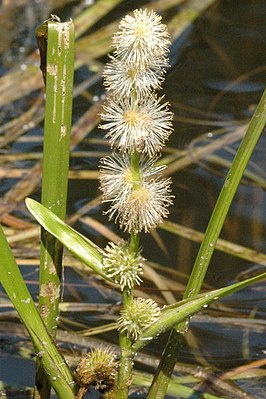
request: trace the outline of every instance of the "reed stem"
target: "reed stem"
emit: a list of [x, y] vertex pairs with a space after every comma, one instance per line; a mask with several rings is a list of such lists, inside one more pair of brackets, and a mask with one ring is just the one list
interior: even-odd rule
[[[44, 133], [42, 190], [42, 204], [49, 209], [61, 219], [64, 220], [66, 212], [70, 138], [72, 111], [72, 101], [74, 58], [74, 27], [72, 22], [62, 23], [56, 20], [44, 22], [44, 30], [47, 26], [47, 47], [45, 81], [46, 79], [46, 99]], [[42, 228], [41, 235], [39, 309], [45, 325], [51, 336], [55, 338], [59, 313], [59, 308], [62, 266], [62, 258], [63, 246], [49, 233]], [[37, 364], [35, 398], [49, 398], [50, 385], [42, 366]]]

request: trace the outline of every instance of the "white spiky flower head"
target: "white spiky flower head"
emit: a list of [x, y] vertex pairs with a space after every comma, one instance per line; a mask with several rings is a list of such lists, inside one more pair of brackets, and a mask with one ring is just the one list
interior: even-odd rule
[[121, 311], [121, 315], [118, 322], [118, 330], [121, 332], [126, 332], [128, 337], [135, 341], [136, 341], [141, 332], [152, 323], [156, 321], [160, 315], [160, 309], [155, 301], [149, 299], [137, 298], [132, 301], [126, 308]]
[[105, 255], [103, 259], [103, 269], [107, 276], [116, 283], [120, 285], [122, 291], [127, 287], [128, 289], [132, 289], [135, 283], [139, 285], [141, 282], [140, 274], [142, 274], [144, 258], [139, 254], [132, 253], [127, 243], [123, 241], [117, 245], [113, 243], [109, 243], [105, 249]]
[[113, 38], [113, 44], [116, 49], [115, 52], [115, 56], [126, 63], [135, 65], [135, 67], [142, 69], [151, 64], [158, 59], [162, 64], [166, 65], [167, 61], [166, 57], [169, 51], [170, 40], [166, 25], [161, 23], [161, 17], [153, 11], [145, 9], [145, 10], [138, 9], [133, 11], [133, 15], [126, 15], [121, 21], [119, 25], [119, 29]]
[[120, 60], [110, 56], [111, 62], [106, 64], [106, 66], [103, 72], [104, 84], [107, 90], [115, 97], [129, 97], [133, 92], [138, 98], [146, 97], [155, 90], [161, 88], [161, 85], [164, 80], [165, 70], [160, 59], [155, 59], [152, 64], [141, 67], [136, 66], [133, 64], [128, 64]]
[[[134, 174], [131, 168], [131, 160], [129, 155], [127, 154], [112, 153], [112, 155], [105, 157], [101, 159], [100, 176], [100, 187], [103, 192], [103, 201], [119, 201], [119, 203], [124, 203], [130, 195], [134, 187], [135, 181]], [[142, 181], [146, 181], [160, 174], [160, 173], [165, 167], [164, 165], [160, 166], [155, 166], [156, 158], [148, 158], [144, 156], [141, 156], [139, 164], [139, 174]]]
[[[161, 24], [161, 18], [152, 11], [135, 10], [132, 16], [125, 17], [120, 24], [118, 33], [114, 35], [113, 43], [116, 48], [103, 73], [105, 86], [109, 92], [102, 114], [102, 118], [106, 123], [101, 127], [107, 131], [106, 136], [109, 140], [113, 149], [120, 153], [103, 159], [102, 163], [100, 180], [103, 193], [103, 200], [112, 202], [111, 208], [106, 212], [111, 220], [113, 217], [123, 230], [133, 235], [143, 231], [147, 232], [156, 227], [168, 214], [168, 208], [172, 203], [173, 197], [170, 193], [170, 179], [164, 179], [160, 176], [155, 176], [155, 167], [151, 164], [172, 131], [172, 114], [169, 110], [168, 103], [162, 103], [160, 98], [155, 95], [155, 90], [159, 89], [164, 78], [165, 70], [168, 65], [168, 47], [170, 43], [169, 38], [165, 25]], [[144, 154], [146, 158], [150, 157], [152, 162], [148, 161], [147, 166], [143, 166], [141, 158]]]
[[130, 96], [133, 92], [136, 97], [148, 96], [153, 91], [160, 88], [164, 79], [165, 71], [169, 66], [167, 55], [169, 51], [170, 41], [166, 26], [161, 23], [161, 17], [153, 11], [143, 10], [134, 10], [133, 16], [129, 15], [122, 19], [118, 31], [113, 38], [113, 44], [115, 47], [114, 56], [110, 56], [110, 62], [106, 66], [103, 73], [104, 81], [106, 88], [113, 93], [114, 96], [118, 97]]
[[101, 114], [102, 120], [108, 122], [100, 126], [102, 129], [107, 130], [106, 139], [108, 137], [112, 148], [115, 148], [121, 151], [126, 151], [131, 154], [135, 151], [153, 156], [154, 154], [159, 152], [162, 147], [165, 143], [172, 131], [172, 122], [173, 114], [169, 110], [168, 103], [161, 103], [162, 98], [157, 98], [154, 94], [145, 99], [138, 100], [130, 98], [124, 98], [116, 99], [109, 97], [106, 103], [103, 107], [104, 112]]
[[100, 188], [103, 193], [103, 201], [111, 201], [118, 197], [123, 201], [123, 198], [126, 198], [130, 193], [132, 189], [134, 182], [130, 166], [130, 159], [128, 155], [124, 154], [120, 154], [112, 153], [112, 155], [105, 157], [101, 159], [100, 174]]
[[119, 198], [114, 200], [110, 209], [105, 213], [109, 215], [109, 219], [115, 217], [115, 221], [119, 221], [120, 228], [126, 232], [136, 234], [142, 231], [147, 232], [157, 227], [158, 224], [163, 222], [163, 219], [167, 217], [169, 213], [168, 207], [172, 204], [173, 197], [171, 194], [171, 180], [169, 179], [159, 178], [141, 182], [143, 183], [136, 189], [132, 190], [130, 194], [121, 201]]

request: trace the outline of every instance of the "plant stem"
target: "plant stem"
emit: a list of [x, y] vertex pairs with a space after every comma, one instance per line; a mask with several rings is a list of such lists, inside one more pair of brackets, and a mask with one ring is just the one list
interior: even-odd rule
[[[43, 163], [42, 192], [42, 204], [52, 211], [61, 219], [65, 219], [67, 192], [69, 157], [69, 150], [72, 110], [72, 97], [74, 62], [74, 27], [72, 22], [62, 23], [54, 21], [44, 23], [47, 27], [47, 37], [46, 92], [46, 102], [44, 136]], [[55, 338], [59, 313], [60, 290], [62, 269], [62, 256], [63, 246], [49, 233], [42, 228], [41, 237], [39, 310], [50, 335]], [[39, 364], [37, 365], [35, 399], [49, 397], [49, 384], [44, 371]]]
[[[127, 336], [127, 332], [121, 332], [119, 336], [120, 350], [120, 364], [118, 376], [117, 399], [128, 399], [128, 389], [132, 379], [133, 362], [134, 354], [132, 350], [133, 341]], [[141, 186], [141, 178], [139, 166], [139, 162], [140, 156], [136, 150], [131, 156], [131, 171], [134, 183], [133, 184], [133, 188], [136, 189]], [[137, 254], [139, 247], [139, 233], [131, 233], [130, 238], [129, 246], [130, 250], [133, 254]], [[130, 290], [126, 287], [123, 292], [123, 309], [127, 308], [133, 300], [133, 295], [134, 289]]]
[[[260, 137], [266, 124], [266, 89], [263, 94], [252, 118], [246, 133], [242, 141], [228, 173], [218, 199], [210, 220], [189, 279], [184, 296], [184, 299], [195, 296], [199, 293], [209, 265], [215, 246], [234, 196], [249, 160]], [[161, 399], [165, 396], [169, 381], [180, 351], [180, 334], [175, 332], [184, 331], [184, 322], [176, 326], [176, 331], [172, 331], [151, 386], [148, 394], [147, 399]]]
[[141, 185], [141, 179], [139, 165], [140, 155], [136, 150], [131, 156], [131, 170], [132, 176], [134, 181], [133, 186], [134, 189], [138, 189]]
[[[74, 30], [72, 22], [68, 23], [48, 22], [48, 29], [47, 65], [46, 82], [46, 106], [44, 136], [43, 163], [42, 192], [42, 204], [52, 211], [61, 219], [65, 219], [68, 177], [70, 132], [71, 128], [73, 76], [74, 64]], [[54, 336], [57, 324], [58, 310], [58, 305], [60, 294], [60, 286], [62, 250], [62, 246], [48, 233], [42, 230], [41, 266], [40, 267], [40, 309], [49, 332]]]
[[[128, 392], [129, 386], [131, 382], [132, 377], [133, 361], [132, 346], [133, 342], [127, 335], [127, 331], [123, 332], [120, 332], [119, 336], [120, 354], [120, 362], [118, 375], [117, 392], [117, 399], [128, 399]], [[124, 289], [123, 294], [123, 309], [130, 305], [130, 303], [133, 299], [133, 295], [132, 291], [128, 291], [127, 289]]]
[[130, 239], [130, 243], [129, 243], [131, 251], [131, 252], [136, 254], [138, 253], [139, 243], [139, 234], [131, 234]]

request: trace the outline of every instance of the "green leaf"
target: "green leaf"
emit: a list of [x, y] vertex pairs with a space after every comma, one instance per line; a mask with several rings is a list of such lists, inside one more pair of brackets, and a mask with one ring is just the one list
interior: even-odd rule
[[210, 262], [214, 249], [235, 194], [251, 156], [257, 143], [263, 132], [266, 125], [266, 112], [265, 108], [266, 98], [266, 90], [264, 90], [263, 94], [250, 122], [246, 133], [239, 147], [229, 171], [227, 175], [221, 191], [218, 198], [198, 253], [186, 288], [184, 296], [185, 298], [195, 296], [200, 290]]
[[138, 351], [153, 339], [162, 333], [178, 324], [187, 320], [192, 316], [200, 311], [211, 303], [215, 301], [231, 294], [256, 282], [266, 278], [266, 273], [264, 273], [244, 281], [236, 283], [230, 286], [208, 292], [207, 293], [198, 295], [197, 297], [185, 300], [170, 306], [163, 309], [159, 318], [152, 324], [144, 330], [132, 347], [133, 350]]
[[29, 210], [43, 228], [55, 237], [76, 257], [105, 279], [110, 280], [103, 271], [102, 266], [103, 251], [93, 243], [82, 235], [69, 226], [56, 216], [55, 214], [33, 199], [27, 198], [26, 200], [26, 204]]
[[[52, 15], [52, 20], [46, 21], [37, 29], [37, 36], [44, 49], [39, 51], [46, 53], [42, 57], [46, 63], [43, 68], [43, 72], [45, 72], [46, 90], [45, 118], [44, 123], [43, 164], [42, 179], [42, 204], [54, 212], [60, 219], [64, 220], [66, 213], [68, 179], [70, 138], [72, 111], [73, 76], [74, 72], [74, 25], [72, 21], [66, 22], [59, 22], [58, 17]], [[42, 231], [41, 236], [40, 264], [39, 279], [41, 288], [53, 284], [54, 290], [41, 289], [39, 295], [39, 307], [47, 310], [43, 321], [52, 337], [56, 336], [60, 297], [63, 246], [46, 231]], [[37, 386], [46, 384], [41, 381]], [[46, 392], [39, 396], [47, 396]]]
[[4, 234], [2, 227], [0, 225], [0, 250], [1, 254], [0, 261], [0, 281], [2, 285], [17, 311], [23, 323], [27, 329], [34, 345], [35, 350], [42, 363], [51, 384], [57, 393], [59, 398], [70, 399], [74, 399], [71, 384], [74, 389], [75, 384], [70, 371], [64, 359], [58, 351], [53, 341], [47, 332], [39, 313], [36, 308], [33, 300], [24, 281]]

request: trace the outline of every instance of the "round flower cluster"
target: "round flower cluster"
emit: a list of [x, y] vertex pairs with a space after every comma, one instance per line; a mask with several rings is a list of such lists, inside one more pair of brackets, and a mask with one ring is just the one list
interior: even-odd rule
[[118, 322], [119, 323], [118, 330], [121, 332], [126, 332], [128, 337], [136, 341], [143, 329], [147, 327], [152, 323], [156, 321], [160, 315], [160, 309], [156, 303], [156, 302], [150, 299], [137, 298], [132, 301], [126, 308], [121, 311], [121, 315]]
[[[128, 63], [129, 65], [132, 64], [140, 69], [145, 70], [147, 63], [151, 65], [156, 64], [162, 66], [168, 66], [168, 61], [166, 56], [169, 51], [169, 47], [170, 43], [169, 39], [169, 35], [167, 31], [167, 27], [161, 23], [161, 17], [153, 11], [144, 10], [135, 10], [132, 16], [128, 15], [120, 22], [119, 31], [113, 36], [113, 43], [116, 48], [115, 54], [117, 58]], [[152, 58], [150, 55], [152, 52]]]
[[118, 32], [113, 36], [113, 46], [115, 47], [114, 56], [110, 57], [111, 61], [106, 67], [104, 73], [106, 87], [116, 95], [129, 97], [132, 91], [135, 91], [136, 96], [143, 96], [147, 97], [150, 93], [159, 88], [164, 79], [165, 68], [169, 66], [167, 55], [168, 55], [170, 42], [166, 26], [161, 23], [161, 17], [153, 11], [143, 10], [134, 10], [133, 16], [127, 15], [120, 23]]
[[109, 278], [113, 280], [116, 283], [120, 284], [121, 290], [124, 290], [127, 286], [127, 288], [132, 289], [135, 283], [140, 284], [142, 281], [138, 274], [142, 274], [144, 257], [143, 259], [139, 254], [133, 254], [126, 242], [120, 242], [117, 246], [113, 243], [109, 243], [105, 250], [105, 256], [103, 259], [103, 270]]
[[116, 381], [117, 371], [118, 364], [114, 354], [110, 349], [101, 346], [84, 355], [80, 360], [77, 366], [75, 375], [78, 382], [81, 387], [87, 388], [91, 385], [94, 385], [96, 390], [97, 389], [105, 392], [113, 389], [115, 385]]
[[141, 153], [145, 153], [152, 157], [162, 147], [172, 131], [172, 114], [168, 109], [168, 103], [160, 103], [161, 99], [152, 94], [147, 98], [135, 99], [124, 97], [119, 99], [108, 97], [106, 104], [102, 107], [104, 111], [101, 115], [102, 119], [108, 122], [100, 127], [108, 132], [106, 135], [110, 142], [112, 148], [116, 148], [122, 151], [128, 151], [130, 154], [136, 150]]
[[166, 26], [161, 23], [161, 17], [152, 11], [144, 10], [135, 10], [132, 15], [128, 15], [121, 21], [118, 31], [113, 38], [114, 53], [104, 71], [104, 81], [108, 94], [101, 116], [104, 123], [100, 127], [106, 131], [106, 136], [114, 152], [109, 156], [101, 160], [100, 179], [104, 201], [111, 202], [111, 207], [107, 213], [110, 219], [114, 218], [123, 230], [133, 234], [143, 231], [147, 232], [156, 227], [168, 214], [168, 208], [172, 203], [172, 196], [170, 192], [170, 179], [164, 179], [161, 175], [162, 168], [154, 166], [159, 153], [172, 131], [172, 121], [173, 115], [169, 110], [169, 105], [156, 95], [155, 90], [159, 89], [164, 79], [165, 70], [169, 65], [167, 57], [170, 43]]

